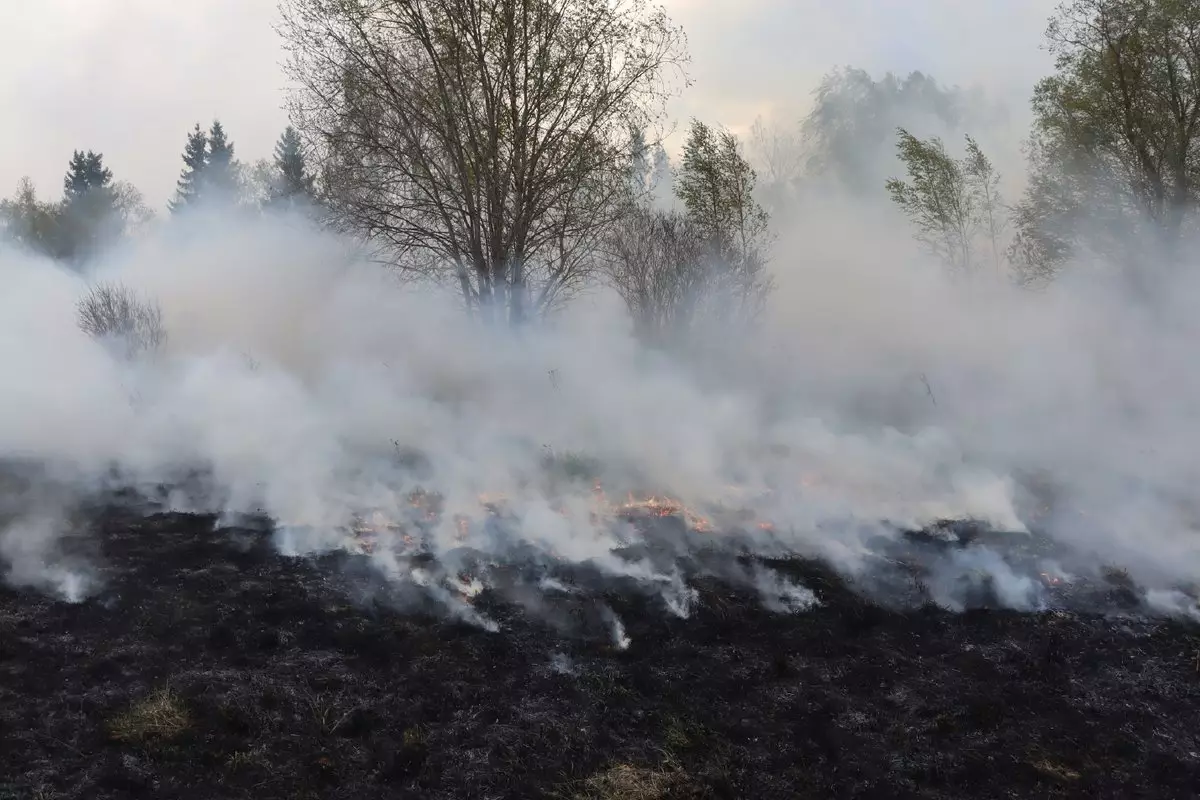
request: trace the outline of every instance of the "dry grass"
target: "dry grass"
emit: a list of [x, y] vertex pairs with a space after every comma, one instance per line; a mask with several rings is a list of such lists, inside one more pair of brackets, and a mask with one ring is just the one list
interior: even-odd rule
[[1081, 777], [1080, 773], [1062, 764], [1054, 762], [1049, 759], [1042, 759], [1031, 764], [1037, 771], [1060, 782], [1064, 783], [1076, 781]]
[[625, 763], [615, 764], [583, 781], [572, 796], [573, 800], [663, 800], [674, 797], [691, 797], [694, 783], [675, 763], [667, 762], [655, 768], [641, 767]]
[[174, 738], [189, 726], [190, 718], [180, 699], [167, 687], [155, 691], [145, 698], [135, 703], [125, 712], [113, 720], [109, 727], [112, 737], [121, 741], [134, 741], [154, 738], [163, 739]]

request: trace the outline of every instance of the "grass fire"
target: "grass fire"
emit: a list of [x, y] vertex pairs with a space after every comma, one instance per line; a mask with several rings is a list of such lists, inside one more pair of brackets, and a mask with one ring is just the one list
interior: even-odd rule
[[1070, 0], [1054, 10], [1033, 2], [929, 0], [913, 15], [906, 6], [653, 0], [282, 0], [277, 5], [39, 2], [0, 25], [12, 90], [0, 91], [0, 180], [16, 185], [0, 216], [0, 799], [297, 798], [628, 800], [868, 797], [1195, 797], [1200, 783], [1200, 314], [1200, 20], [1191, 4], [1168, 0]]

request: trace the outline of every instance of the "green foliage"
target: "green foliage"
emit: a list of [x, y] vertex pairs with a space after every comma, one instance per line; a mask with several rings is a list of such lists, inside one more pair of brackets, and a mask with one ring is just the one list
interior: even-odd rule
[[84, 196], [93, 191], [110, 188], [113, 172], [104, 166], [102, 155], [89, 150], [85, 153], [81, 151], [74, 152], [64, 179], [64, 197], [68, 202]]
[[900, 127], [897, 148], [899, 159], [906, 169], [908, 180], [893, 178], [887, 180], [885, 186], [893, 201], [909, 219], [914, 228], [914, 237], [951, 269], [966, 272], [979, 267], [976, 251], [981, 234], [990, 245], [990, 259], [994, 268], [1000, 268], [999, 239], [1006, 225], [999, 189], [999, 178], [988, 159], [970, 136], [966, 136], [966, 156], [960, 160], [950, 156], [939, 137], [922, 140]]
[[768, 231], [769, 216], [753, 197], [757, 174], [742, 154], [736, 137], [730, 131], [717, 131], [697, 120], [693, 120], [685, 147], [676, 185], [676, 193], [691, 219], [715, 242], [736, 248], [741, 256], [749, 256], [763, 241]]
[[766, 272], [766, 249], [769, 243], [768, 216], [753, 198], [756, 174], [742, 155], [736, 137], [726, 131], [717, 131], [698, 121], [693, 121], [673, 188], [686, 214], [635, 204], [613, 228], [606, 240], [605, 271], [611, 284], [621, 296], [633, 318], [638, 337], [655, 345], [681, 341], [697, 325], [722, 326], [753, 323], [761, 312], [773, 284]]
[[142, 202], [140, 194], [129, 184], [113, 180], [112, 172], [104, 166], [102, 154], [90, 151], [74, 151], [63, 181], [64, 196], [58, 203], [39, 200], [33, 182], [23, 178], [14, 197], [0, 202], [0, 229], [8, 240], [31, 251], [58, 260], [79, 264], [114, 242], [134, 226], [147, 220], [151, 215]]
[[1143, 262], [1146, 244], [1157, 243], [1172, 252], [1185, 229], [1195, 224], [1200, 167], [1200, 5], [1186, 0], [1071, 0], [1060, 6], [1045, 35], [1056, 60], [1054, 73], [1037, 84], [1033, 100], [1035, 123], [1030, 149], [1031, 181], [1015, 216], [1018, 229], [1016, 254], [1031, 273], [1050, 277], [1072, 252], [1085, 249], [1132, 268]]

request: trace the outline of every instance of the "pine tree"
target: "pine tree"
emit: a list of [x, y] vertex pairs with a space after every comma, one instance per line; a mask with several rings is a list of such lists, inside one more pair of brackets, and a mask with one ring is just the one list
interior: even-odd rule
[[298, 202], [312, 202], [315, 197], [314, 181], [315, 177], [309, 174], [300, 134], [290, 124], [282, 134], [276, 145], [274, 153], [274, 165], [278, 173], [269, 201], [270, 205], [293, 205]]
[[74, 151], [64, 182], [64, 199], [69, 203], [73, 199], [82, 197], [92, 190], [110, 188], [112, 176], [111, 170], [104, 167], [102, 155], [89, 150], [85, 153], [81, 151]]
[[236, 196], [237, 188], [237, 177], [233, 143], [228, 140], [226, 132], [219, 120], [214, 120], [208, 133], [208, 153], [204, 178], [204, 191], [206, 195], [228, 200]]
[[90, 151], [74, 151], [63, 181], [64, 195], [60, 210], [61, 256], [70, 260], [81, 261], [91, 256], [121, 233], [123, 222], [116, 192], [112, 182], [112, 171], [104, 166], [102, 154]]
[[176, 198], [168, 204], [172, 212], [178, 212], [196, 203], [203, 193], [203, 179], [208, 166], [208, 136], [197, 123], [188, 137], [183, 156], [185, 167], [177, 183]]

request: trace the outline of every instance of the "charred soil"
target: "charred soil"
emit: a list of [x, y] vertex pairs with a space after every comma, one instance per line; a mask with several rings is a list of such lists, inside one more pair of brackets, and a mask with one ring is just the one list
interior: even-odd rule
[[[112, 508], [96, 515], [86, 539], [104, 570], [102, 593], [80, 604], [61, 603], [29, 590], [0, 589], [0, 798], [531, 798], [1128, 797], [1181, 798], [1200, 794], [1200, 632], [1192, 625], [1131, 615], [1068, 612], [1022, 613], [982, 608], [954, 614], [931, 605], [896, 610], [868, 600], [818, 563], [797, 560], [774, 565], [816, 592], [820, 605], [798, 613], [773, 613], [753, 593], [714, 578], [697, 580], [698, 600], [688, 619], [664, 614], [660, 600], [613, 586], [554, 615], [539, 615], [485, 592], [474, 601], [501, 629], [490, 633], [391, 594], [352, 556], [294, 559], [279, 554], [263, 530], [220, 528], [212, 516], [141, 514]], [[624, 650], [593, 630], [600, 605], [619, 614], [630, 642]]]

